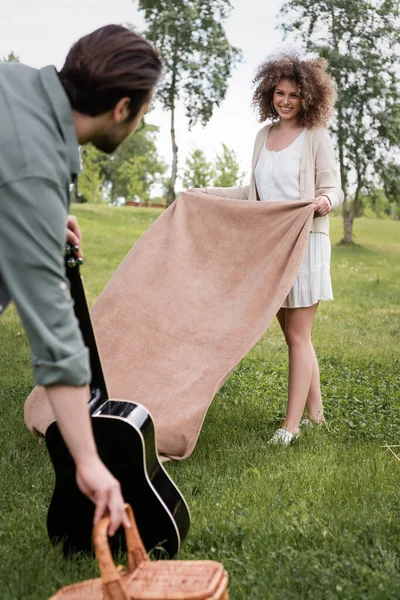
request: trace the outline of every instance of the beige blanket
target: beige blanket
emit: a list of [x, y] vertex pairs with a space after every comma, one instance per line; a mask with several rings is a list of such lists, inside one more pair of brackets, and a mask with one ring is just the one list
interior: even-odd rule
[[[129, 252], [94, 305], [91, 315], [110, 397], [126, 399], [143, 404], [151, 413], [155, 422], [159, 453], [174, 459], [185, 459], [193, 450], [208, 408], [214, 396], [232, 371], [265, 332], [289, 292], [302, 260], [308, 240], [314, 207], [313, 201], [281, 202], [254, 202], [243, 200], [227, 200], [201, 193], [185, 192], [154, 223]], [[52, 418], [44, 388], [35, 388], [25, 404], [25, 419], [29, 428], [43, 433]]]

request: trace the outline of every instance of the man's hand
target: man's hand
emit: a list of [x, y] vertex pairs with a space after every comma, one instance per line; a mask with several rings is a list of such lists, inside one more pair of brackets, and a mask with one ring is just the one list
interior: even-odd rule
[[81, 240], [82, 236], [79, 227], [78, 222], [75, 216], [69, 215], [67, 222], [67, 242], [73, 246], [78, 246], [79, 250], [75, 253], [78, 258], [83, 258], [83, 254], [81, 248]]
[[106, 515], [110, 515], [110, 524], [108, 532], [110, 536], [114, 535], [121, 524], [125, 527], [130, 528], [130, 523], [124, 507], [125, 506], [119, 483], [101, 461], [97, 456], [85, 463], [78, 464], [76, 470], [76, 480], [79, 488], [96, 506], [93, 525], [96, 525], [101, 518]]
[[316, 204], [314, 208], [314, 218], [317, 217], [322, 217], [326, 215], [330, 212], [332, 207], [330, 199], [327, 196], [323, 195], [316, 198]]
[[129, 528], [129, 521], [124, 510], [124, 502], [119, 483], [102, 462], [97, 451], [90, 421], [88, 406], [89, 390], [87, 386], [78, 387], [59, 385], [45, 387], [47, 394], [61, 433], [73, 458], [76, 465], [76, 480], [79, 488], [96, 506], [94, 521], [94, 525], [106, 514], [110, 515], [110, 522], [109, 532], [112, 536], [121, 524]]

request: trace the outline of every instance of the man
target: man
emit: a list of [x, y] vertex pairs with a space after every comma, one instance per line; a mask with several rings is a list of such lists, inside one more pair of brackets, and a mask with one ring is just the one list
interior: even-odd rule
[[111, 517], [109, 534], [113, 535], [121, 523], [128, 525], [119, 483], [100, 460], [94, 442], [87, 405], [90, 374], [88, 355], [75, 319], [64, 273], [63, 250], [65, 244], [67, 220], [70, 241], [77, 241], [80, 236], [76, 222], [68, 218], [70, 184], [78, 172], [80, 163], [78, 145], [90, 142], [109, 154], [137, 127], [150, 102], [162, 70], [160, 58], [154, 48], [140, 36], [121, 26], [111, 25], [101, 28], [77, 41], [72, 47], [60, 72], [51, 66], [38, 70], [16, 63], [0, 63], [0, 314], [10, 300], [14, 301], [30, 343], [35, 383], [45, 386], [62, 434], [76, 464], [77, 485], [96, 504], [95, 523], [108, 511]]

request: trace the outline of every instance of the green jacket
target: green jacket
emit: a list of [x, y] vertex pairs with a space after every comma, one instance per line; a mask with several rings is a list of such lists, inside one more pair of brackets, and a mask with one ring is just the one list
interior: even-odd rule
[[80, 171], [78, 144], [72, 119], [71, 107], [54, 67], [37, 70], [21, 64], [0, 63], [0, 314], [10, 300], [14, 301], [31, 346], [35, 383], [46, 386], [56, 384], [78, 386], [87, 384], [90, 380], [88, 355], [74, 314], [64, 270], [63, 251], [66, 239], [66, 224], [69, 206], [69, 189], [72, 178]]

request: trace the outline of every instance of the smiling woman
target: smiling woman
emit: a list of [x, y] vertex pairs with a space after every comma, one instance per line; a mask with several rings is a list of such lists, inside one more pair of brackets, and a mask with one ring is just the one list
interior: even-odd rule
[[254, 148], [250, 185], [236, 188], [207, 188], [208, 193], [227, 197], [266, 201], [282, 201], [315, 200], [314, 218], [304, 259], [292, 288], [277, 314], [277, 318], [288, 346], [289, 358], [289, 387], [287, 413], [283, 423], [269, 442], [289, 444], [298, 433], [304, 407], [308, 413], [308, 423], [316, 424], [324, 421], [320, 385], [318, 363], [311, 340], [312, 325], [320, 300], [333, 300], [330, 272], [329, 212], [340, 205], [343, 200], [339, 175], [330, 138], [325, 128], [332, 113], [335, 96], [334, 82], [327, 71], [327, 62], [321, 59], [302, 60], [291, 54], [265, 61], [259, 68], [254, 81], [256, 87], [253, 97], [253, 104], [259, 113], [260, 121], [270, 120], [258, 133]]

